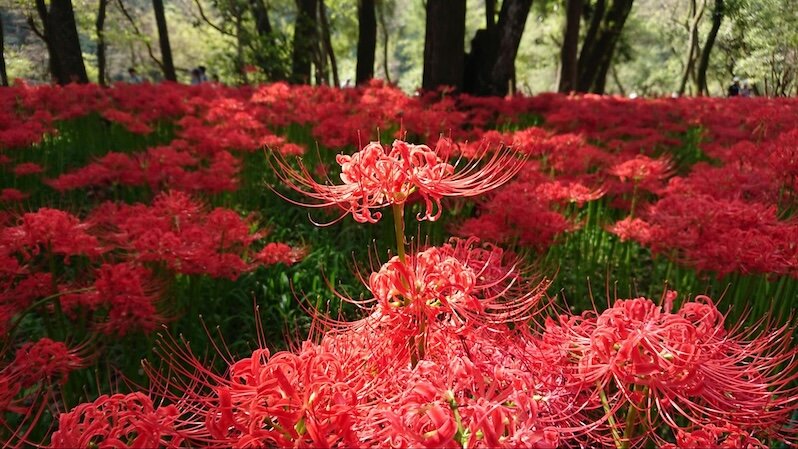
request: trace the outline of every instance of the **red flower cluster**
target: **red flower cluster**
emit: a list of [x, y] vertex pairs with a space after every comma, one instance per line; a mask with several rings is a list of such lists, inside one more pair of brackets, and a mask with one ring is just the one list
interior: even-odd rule
[[425, 213], [419, 215], [418, 219], [436, 220], [442, 214], [441, 201], [443, 197], [468, 197], [482, 194], [506, 182], [520, 170], [524, 160], [507, 151], [495, 151], [483, 167], [478, 166], [479, 158], [456, 172], [455, 167], [442, 159], [437, 148], [433, 150], [424, 145], [413, 145], [396, 140], [389, 150], [377, 142], [373, 142], [353, 155], [338, 155], [336, 159], [341, 168], [342, 185], [321, 184], [314, 180], [308, 169], [301, 164], [298, 171], [291, 168], [287, 161], [276, 158], [276, 169], [287, 186], [316, 200], [316, 203], [295, 203], [313, 207], [337, 206], [344, 210], [344, 215], [351, 213], [355, 220], [362, 223], [376, 223], [383, 214], [372, 211], [391, 205], [402, 205], [416, 192], [425, 203]]

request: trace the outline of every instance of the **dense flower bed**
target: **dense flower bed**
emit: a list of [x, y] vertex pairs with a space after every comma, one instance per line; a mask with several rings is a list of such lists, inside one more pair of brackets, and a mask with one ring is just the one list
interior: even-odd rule
[[[0, 329], [4, 334], [0, 363], [0, 438], [7, 446], [96, 447], [586, 447], [762, 447], [795, 442], [798, 376], [791, 314], [798, 285], [798, 222], [794, 217], [798, 176], [798, 101], [761, 99], [674, 99], [648, 100], [550, 95], [489, 99], [431, 93], [412, 97], [377, 82], [367, 87], [341, 90], [279, 84], [256, 87], [145, 85], [0, 88]], [[606, 304], [571, 284], [607, 274]], [[648, 284], [640, 294], [609, 294], [611, 281]], [[239, 332], [241, 315], [254, 315], [255, 340]], [[357, 275], [343, 282], [339, 268], [354, 256]], [[289, 334], [288, 349], [265, 335]], [[316, 208], [307, 219], [292, 206]], [[732, 283], [725, 300], [714, 288]], [[330, 226], [316, 231], [308, 223]]]

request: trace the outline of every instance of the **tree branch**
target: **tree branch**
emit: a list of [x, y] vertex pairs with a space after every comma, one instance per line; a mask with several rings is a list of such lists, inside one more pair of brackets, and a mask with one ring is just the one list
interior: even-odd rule
[[147, 37], [142, 34], [135, 22], [133, 18], [127, 10], [124, 5], [123, 0], [116, 0], [123, 14], [131, 24], [133, 28], [134, 34], [141, 38], [147, 49], [148, 53], [150, 57], [159, 67], [163, 72], [163, 63], [156, 57], [148, 40]]
[[199, 11], [200, 16], [203, 20], [207, 24], [212, 28], [224, 35], [229, 36], [235, 38], [237, 37], [235, 33], [232, 33], [225, 30], [211, 22], [211, 21], [206, 15], [199, 0], [194, 0], [195, 3]]

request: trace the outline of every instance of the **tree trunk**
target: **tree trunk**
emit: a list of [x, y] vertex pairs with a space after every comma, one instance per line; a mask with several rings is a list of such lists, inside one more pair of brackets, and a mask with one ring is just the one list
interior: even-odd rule
[[4, 45], [3, 22], [2, 24], [3, 16], [0, 12], [0, 86], [9, 86], [9, 82], [6, 67], [4, 51]]
[[490, 30], [495, 27], [496, 23], [496, 16], [495, 18], [496, 10], [496, 0], [485, 0], [485, 9], [486, 25], [486, 29]]
[[98, 84], [102, 86], [107, 86], [106, 73], [106, 47], [104, 31], [104, 25], [108, 0], [99, 0], [99, 7], [96, 21], [97, 45], [98, 80]]
[[426, 22], [423, 73], [422, 88], [426, 90], [434, 90], [442, 86], [452, 86], [457, 92], [463, 89], [464, 65], [465, 56], [464, 51], [466, 0], [427, 0], [426, 9]]
[[[476, 95], [493, 95], [504, 96], [511, 90], [510, 85], [515, 77], [514, 63], [529, 11], [533, 0], [504, 0], [500, 11], [498, 23], [485, 29], [478, 30], [471, 42], [471, 51], [465, 58], [464, 92]], [[486, 10], [491, 7], [486, 3]], [[487, 16], [493, 14], [486, 12]]]
[[376, 49], [377, 29], [376, 9], [375, 0], [360, 0], [358, 3], [358, 31], [357, 60], [355, 81], [358, 86], [366, 83], [373, 78], [374, 74], [375, 53]]
[[491, 95], [505, 96], [510, 90], [510, 82], [515, 78], [515, 68], [514, 63], [530, 9], [532, 4], [532, 0], [503, 0], [497, 28], [499, 38], [498, 55], [491, 72], [491, 82], [490, 91]]
[[341, 87], [334, 50], [332, 46], [329, 23], [327, 17], [326, 6], [323, 0], [319, 0], [319, 13], [322, 35], [323, 51], [322, 58], [329, 58], [331, 72], [333, 80], [333, 85], [336, 87]]
[[271, 35], [272, 30], [266, 6], [263, 0], [250, 0], [250, 7], [255, 23], [256, 31], [260, 37], [265, 37]]
[[596, 71], [595, 61], [590, 61], [600, 27], [606, 13], [606, 0], [597, 0], [595, 4], [587, 10], [590, 21], [582, 46], [577, 64], [578, 77], [576, 90], [579, 92], [588, 92], [590, 88], [589, 82], [594, 76], [592, 72]]
[[270, 80], [274, 81], [283, 80], [287, 78], [284, 67], [274, 55], [277, 53], [277, 44], [270, 21], [267, 7], [263, 0], [249, 0], [250, 7], [255, 23], [255, 27], [261, 44], [258, 48], [254, 57], [256, 64]]
[[293, 48], [291, 82], [299, 84], [310, 84], [311, 80], [311, 67], [314, 54], [318, 47], [317, 14], [318, 7], [317, 0], [296, 0], [297, 8], [297, 12], [295, 28], [293, 40]]
[[383, 70], [386, 81], [390, 84], [391, 82], [389, 62], [388, 58], [389, 56], [389, 30], [388, 30], [385, 18], [385, 1], [380, 1], [378, 4], [378, 18], [383, 38], [382, 42], [383, 44]]
[[169, 39], [164, 7], [163, 0], [153, 0], [153, 7], [155, 14], [159, 37], [159, 41], [161, 52], [161, 60], [163, 67], [164, 76], [166, 80], [176, 82], [177, 80], [176, 74], [172, 58], [172, 54]]
[[57, 56], [57, 70], [56, 77], [59, 84], [64, 85], [72, 82], [87, 83], [88, 79], [83, 59], [71, 0], [53, 0], [50, 4], [50, 8], [47, 16], [46, 35], [53, 51]]
[[678, 91], [678, 96], [683, 96], [686, 90], [688, 82], [692, 75], [695, 81], [695, 64], [697, 59], [700, 55], [700, 50], [698, 42], [699, 37], [698, 32], [698, 28], [705, 9], [705, 3], [699, 10], [697, 0], [691, 0], [690, 10], [691, 12], [691, 17], [688, 30], [689, 34], [687, 59]]
[[[588, 30], [579, 61], [579, 72], [578, 91], [583, 92], [591, 92], [603, 95], [609, 69], [611, 65], [616, 45], [620, 38], [624, 26], [633, 5], [633, 0], [614, 0], [604, 15], [593, 37], [588, 42], [592, 29]], [[599, 10], [599, 3], [604, 3], [599, 1], [593, 14], [597, 14]], [[597, 16], [593, 16], [591, 22], [592, 28]]]
[[560, 76], [558, 88], [558, 92], [567, 93], [576, 90], [578, 77], [578, 55], [579, 33], [583, 4], [583, 0], [566, 0], [566, 18], [564, 30], [564, 37], [561, 52], [561, 61]]
[[724, 14], [724, 0], [715, 0], [715, 4], [713, 12], [711, 28], [707, 36], [706, 41], [701, 54], [697, 71], [697, 89], [698, 95], [708, 95], [707, 77], [706, 76], [709, 64], [711, 52], [713, 48]]

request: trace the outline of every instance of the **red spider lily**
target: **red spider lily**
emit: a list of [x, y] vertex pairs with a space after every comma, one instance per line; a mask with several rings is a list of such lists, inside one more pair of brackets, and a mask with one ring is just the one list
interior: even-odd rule
[[523, 165], [524, 159], [516, 156], [512, 150], [495, 151], [482, 166], [479, 161], [487, 156], [487, 148], [460, 171], [456, 173], [456, 166], [443, 161], [436, 151], [424, 145], [412, 145], [397, 139], [389, 150], [374, 141], [355, 154], [337, 156], [337, 161], [341, 168], [342, 185], [321, 184], [315, 181], [307, 168], [300, 162], [300, 170], [294, 170], [284, 159], [276, 158], [276, 171], [287, 186], [318, 201], [314, 203], [292, 202], [306, 206], [317, 207], [338, 206], [360, 223], [376, 223], [383, 214], [373, 211], [394, 204], [404, 204], [413, 193], [417, 193], [426, 204], [425, 212], [419, 215], [419, 219], [436, 220], [441, 214], [441, 198], [446, 197], [464, 197], [480, 195], [505, 183], [517, 173]]
[[620, 237], [621, 241], [633, 240], [642, 244], [648, 244], [652, 238], [652, 231], [650, 225], [646, 222], [638, 218], [627, 217], [612, 225], [608, 230], [610, 232]]
[[307, 253], [307, 248], [295, 248], [283, 243], [277, 243], [273, 242], [267, 244], [262, 250], [253, 256], [253, 260], [266, 266], [273, 265], [279, 263], [289, 266], [298, 262], [304, 258]]
[[56, 209], [42, 208], [35, 212], [26, 213], [20, 218], [18, 226], [6, 227], [0, 231], [0, 246], [11, 252], [16, 252], [26, 259], [44, 252], [60, 255], [68, 257], [78, 255], [96, 256], [104, 252], [96, 238], [88, 233], [89, 225], [81, 222], [78, 218], [66, 212]]
[[27, 343], [18, 349], [12, 362], [0, 370], [0, 425], [11, 433], [4, 433], [4, 447], [29, 447], [35, 444], [29, 438], [32, 432], [38, 427], [43, 415], [48, 408], [56, 407], [61, 388], [66, 382], [71, 372], [89, 366], [90, 356], [87, 345], [70, 348], [62, 342], [54, 341], [48, 338], [43, 338], [35, 342]]
[[580, 317], [561, 317], [559, 324], [549, 321], [546, 332], [561, 339], [563, 348], [574, 360], [575, 375], [586, 386], [594, 385], [609, 392], [610, 416], [623, 406], [637, 410], [638, 417], [626, 425], [641, 423], [649, 432], [655, 432], [660, 423], [678, 429], [677, 418], [681, 417], [696, 425], [723, 421], [747, 431], [777, 436], [795, 432], [784, 426], [798, 406], [794, 381], [798, 377], [797, 350], [789, 347], [789, 328], [767, 329], [758, 334], [740, 327], [725, 330], [723, 317], [707, 297], [699, 297], [693, 302], [687, 302], [677, 311], [670, 310], [674, 294], [668, 297], [664, 309], [645, 298], [616, 301], [613, 307], [597, 316], [587, 312]]
[[399, 306], [413, 305], [430, 319], [435, 319], [441, 313], [451, 316], [452, 321], [464, 323], [469, 320], [489, 323], [505, 323], [528, 320], [545, 291], [546, 283], [535, 286], [523, 279], [525, 273], [515, 265], [505, 265], [505, 257], [502, 250], [492, 245], [478, 246], [478, 238], [466, 240], [452, 239], [450, 243], [441, 247], [433, 247], [409, 256], [403, 261], [398, 257], [394, 257], [369, 277], [369, 287], [386, 315]]
[[65, 383], [70, 372], [87, 366], [85, 355], [80, 355], [84, 348], [70, 348], [62, 342], [54, 341], [48, 338], [43, 338], [34, 343], [27, 343], [17, 350], [14, 361], [3, 371], [12, 373], [12, 377], [21, 389], [29, 388], [40, 382], [46, 382], [56, 384], [61, 384]]
[[88, 220], [104, 231], [101, 235], [118, 248], [128, 249], [131, 258], [138, 262], [162, 262], [176, 272], [187, 274], [205, 274], [233, 279], [253, 268], [243, 257], [252, 243], [262, 237], [264, 233], [252, 232], [248, 219], [243, 219], [234, 211], [222, 208], [207, 211], [203, 205], [185, 193], [172, 191], [159, 194], [150, 206], [140, 204], [132, 205], [105, 203], [95, 208]]
[[14, 168], [13, 173], [17, 176], [23, 176], [42, 173], [45, 170], [38, 164], [30, 162], [17, 164]]
[[639, 155], [634, 158], [621, 163], [617, 164], [609, 169], [608, 173], [619, 178], [621, 182], [628, 182], [632, 184], [634, 190], [633, 195], [640, 190], [656, 193], [660, 193], [663, 187], [663, 183], [672, 173], [672, 163], [666, 158], [653, 159], [643, 155]]
[[767, 449], [765, 443], [736, 427], [729, 425], [718, 426], [713, 424], [706, 424], [695, 430], [689, 432], [679, 429], [676, 434], [676, 443], [666, 443], [661, 445], [659, 449], [682, 449], [705, 448], [742, 449]]
[[185, 439], [183, 432], [174, 426], [179, 413], [174, 406], [156, 406], [151, 399], [142, 393], [137, 392], [125, 395], [117, 394], [111, 396], [103, 395], [93, 402], [79, 405], [67, 413], [62, 413], [58, 419], [58, 430], [52, 434], [50, 448], [68, 448], [87, 447], [110, 448], [181, 448]]

